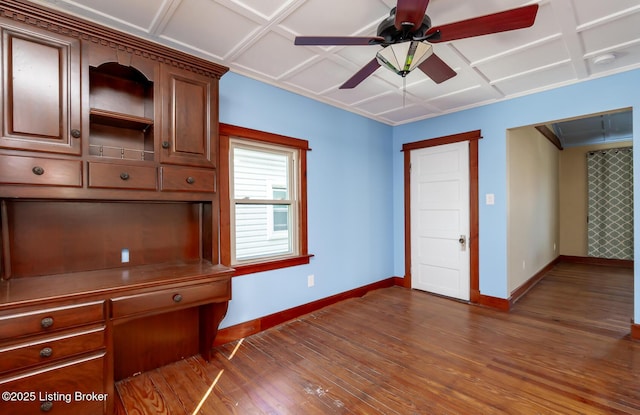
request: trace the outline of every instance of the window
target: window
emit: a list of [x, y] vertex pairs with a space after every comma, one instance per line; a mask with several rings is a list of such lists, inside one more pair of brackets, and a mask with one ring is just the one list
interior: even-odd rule
[[237, 275], [308, 263], [306, 220], [306, 152], [308, 148], [308, 141], [221, 124], [220, 146], [221, 150], [220, 165], [221, 243], [221, 257], [223, 263], [234, 267]]

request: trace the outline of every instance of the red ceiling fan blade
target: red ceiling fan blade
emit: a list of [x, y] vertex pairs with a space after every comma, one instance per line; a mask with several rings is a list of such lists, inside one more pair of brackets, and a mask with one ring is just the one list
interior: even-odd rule
[[361, 37], [352, 36], [354, 37], [328, 36], [300, 36], [295, 38], [294, 44], [297, 45], [322, 46], [363, 45], [374, 45], [381, 44], [385, 39], [377, 36]]
[[441, 60], [437, 55], [433, 54], [417, 67], [424, 72], [428, 76], [436, 83], [439, 84], [453, 77], [457, 74], [449, 65], [442, 60]]
[[410, 23], [413, 28], [418, 28], [422, 23], [429, 1], [430, 0], [398, 0], [397, 2], [395, 19], [394, 23], [395, 27], [399, 30], [403, 28], [403, 23]]
[[380, 65], [376, 58], [374, 58], [342, 85], [338, 89], [350, 89], [355, 87], [374, 72]]
[[522, 7], [488, 15], [465, 20], [445, 25], [432, 27], [426, 32], [427, 41], [431, 43], [445, 42], [460, 39], [525, 28], [533, 25], [538, 9], [538, 4], [531, 5]]

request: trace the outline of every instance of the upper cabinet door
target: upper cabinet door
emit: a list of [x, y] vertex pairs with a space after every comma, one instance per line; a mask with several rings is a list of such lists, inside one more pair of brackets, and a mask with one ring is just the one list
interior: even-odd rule
[[81, 154], [81, 135], [80, 49], [79, 40], [29, 27], [24, 29], [12, 26], [0, 28], [2, 35], [2, 95], [1, 99], [2, 127], [0, 139], [0, 147], [16, 149], [71, 154]]
[[162, 130], [159, 153], [161, 163], [166, 163], [206, 167], [215, 167], [216, 161], [218, 114], [217, 98], [218, 94], [218, 80], [186, 70], [163, 64], [161, 68], [162, 122]]

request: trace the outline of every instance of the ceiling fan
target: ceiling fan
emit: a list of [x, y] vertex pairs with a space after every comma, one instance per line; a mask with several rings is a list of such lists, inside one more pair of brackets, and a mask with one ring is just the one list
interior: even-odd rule
[[539, 4], [534, 4], [439, 26], [431, 26], [431, 19], [425, 13], [430, 0], [398, 0], [396, 7], [392, 8], [388, 17], [379, 24], [376, 36], [297, 36], [294, 45], [323, 46], [377, 45], [383, 46], [374, 58], [343, 84], [340, 89], [354, 88], [381, 66], [387, 67], [403, 77], [417, 67], [436, 83], [441, 83], [455, 76], [456, 72], [446, 63], [433, 53], [431, 44], [456, 40], [529, 27], [534, 23]]

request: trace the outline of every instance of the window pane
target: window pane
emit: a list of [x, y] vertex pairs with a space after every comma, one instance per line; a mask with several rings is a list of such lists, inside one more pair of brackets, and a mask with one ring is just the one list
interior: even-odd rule
[[280, 199], [289, 199], [288, 179], [289, 165], [289, 154], [285, 153], [276, 153], [235, 147], [233, 155], [234, 183], [233, 190], [234, 192], [233, 199], [254, 199], [271, 200], [275, 198]]
[[271, 256], [283, 255], [292, 253], [291, 234], [288, 228], [291, 206], [287, 205], [243, 204], [237, 204], [235, 210], [235, 249], [236, 259], [240, 261], [250, 259]]

